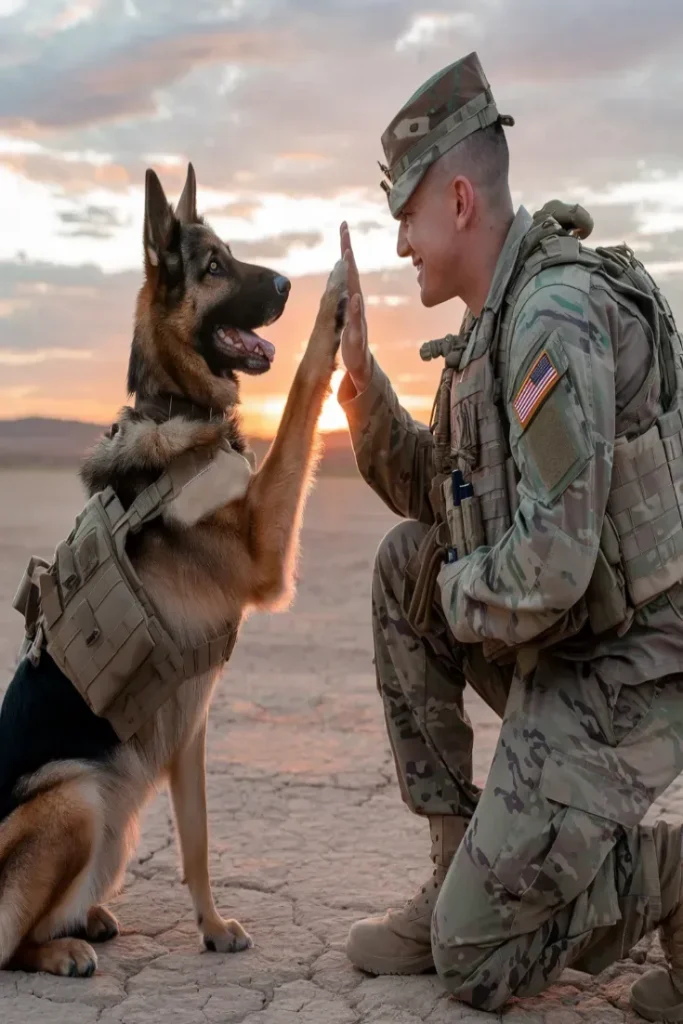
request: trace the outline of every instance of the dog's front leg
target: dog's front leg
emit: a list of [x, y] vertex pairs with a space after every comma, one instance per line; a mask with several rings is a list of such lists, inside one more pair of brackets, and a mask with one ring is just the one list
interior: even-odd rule
[[233, 952], [249, 948], [252, 944], [250, 937], [236, 920], [222, 920], [215, 906], [210, 884], [208, 864], [208, 828], [206, 804], [205, 756], [206, 719], [194, 738], [177, 754], [170, 768], [170, 787], [174, 809], [183, 867], [184, 880], [187, 884], [193, 901], [197, 924], [206, 948], [212, 951]]
[[289, 393], [282, 419], [271, 447], [261, 467], [253, 479], [247, 495], [248, 535], [253, 562], [253, 601], [267, 605], [288, 591], [300, 524], [300, 517], [315, 457], [315, 431], [324, 401], [328, 393], [345, 318], [347, 295], [346, 264], [341, 260], [330, 275], [311, 336]]

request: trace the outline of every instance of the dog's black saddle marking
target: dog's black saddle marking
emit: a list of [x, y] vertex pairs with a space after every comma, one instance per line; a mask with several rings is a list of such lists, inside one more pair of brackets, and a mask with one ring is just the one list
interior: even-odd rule
[[0, 822], [22, 802], [13, 794], [17, 783], [23, 776], [33, 773], [49, 763], [70, 759], [105, 762], [120, 741], [107, 721], [94, 714], [66, 676], [61, 672], [45, 649], [36, 667], [25, 657], [19, 665], [5, 695], [0, 711]]

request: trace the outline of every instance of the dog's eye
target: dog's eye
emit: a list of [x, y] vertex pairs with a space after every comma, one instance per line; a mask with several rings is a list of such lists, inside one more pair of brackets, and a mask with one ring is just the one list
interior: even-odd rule
[[209, 264], [208, 269], [209, 273], [213, 274], [217, 274], [220, 270], [220, 266], [218, 262], [214, 258]]

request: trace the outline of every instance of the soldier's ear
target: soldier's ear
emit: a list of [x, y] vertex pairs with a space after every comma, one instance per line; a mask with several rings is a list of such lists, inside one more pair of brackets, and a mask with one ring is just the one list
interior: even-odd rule
[[196, 178], [193, 165], [189, 162], [187, 173], [186, 181], [175, 211], [176, 216], [181, 223], [196, 223], [198, 219], [196, 203]]
[[144, 247], [146, 261], [154, 267], [158, 267], [162, 261], [163, 254], [170, 248], [177, 221], [169, 204], [158, 176], [151, 168], [146, 171], [145, 188]]

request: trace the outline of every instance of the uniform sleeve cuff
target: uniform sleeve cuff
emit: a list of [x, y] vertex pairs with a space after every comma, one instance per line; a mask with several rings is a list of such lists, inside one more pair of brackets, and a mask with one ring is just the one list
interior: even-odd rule
[[448, 621], [450, 622], [449, 610], [453, 605], [453, 591], [457, 584], [459, 578], [465, 569], [468, 563], [468, 556], [465, 557], [455, 562], [444, 563], [439, 571], [437, 578], [437, 585], [441, 598], [442, 607]]
[[365, 390], [359, 393], [349, 373], [346, 373], [338, 389], [338, 401], [345, 413], [349, 422], [366, 422], [379, 398], [383, 399], [388, 405], [392, 406], [391, 398], [393, 393], [389, 380], [372, 356], [372, 368], [370, 381]]

